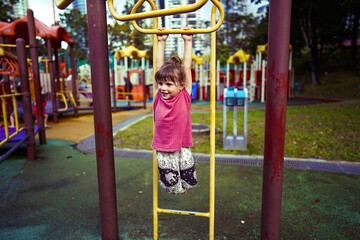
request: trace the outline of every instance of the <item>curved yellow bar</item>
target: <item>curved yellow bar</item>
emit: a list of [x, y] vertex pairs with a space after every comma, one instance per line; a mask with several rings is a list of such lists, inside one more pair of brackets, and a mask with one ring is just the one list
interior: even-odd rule
[[[195, 11], [202, 7], [209, 0], [199, 0], [199, 2], [185, 6], [168, 9], [154, 10], [150, 12], [146, 13], [145, 12], [139, 13], [133, 12], [130, 14], [123, 16], [118, 15], [114, 7], [114, 0], [108, 0], [108, 7], [111, 14], [114, 18], [120, 21], [125, 21], [138, 20], [147, 18], [151, 18], [169, 15], [176, 14], [191, 12]], [[137, 9], [147, 0], [139, 0], [135, 5], [133, 9]]]
[[56, 96], [60, 96], [62, 101], [64, 102], [64, 108], [59, 108], [58, 110], [59, 112], [64, 111], [66, 111], [68, 109], [68, 105], [66, 97], [64, 93], [57, 92], [56, 95]]
[[59, 9], [64, 9], [70, 5], [74, 0], [56, 0], [56, 4]]
[[[211, 33], [217, 30], [222, 24], [224, 20], [224, 10], [222, 6], [219, 1], [215, 0], [210, 0], [213, 4], [213, 9], [214, 9], [215, 6], [219, 11], [220, 15], [220, 18], [217, 23], [210, 28], [204, 29], [191, 29], [187, 30], [181, 29], [166, 29], [162, 30], [154, 29], [144, 29], [138, 26], [138, 24], [133, 19], [132, 24], [136, 30], [142, 33], [147, 34], [192, 34]], [[130, 15], [135, 12], [138, 8], [140, 6], [135, 5], [133, 9], [132, 10]], [[153, 8], [154, 9], [153, 5], [151, 5]], [[178, 13], [177, 11], [176, 14]]]

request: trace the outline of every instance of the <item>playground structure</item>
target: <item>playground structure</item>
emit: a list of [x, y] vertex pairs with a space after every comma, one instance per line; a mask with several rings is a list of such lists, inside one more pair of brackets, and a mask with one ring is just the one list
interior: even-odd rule
[[[283, 161], [284, 157], [285, 113], [287, 97], [288, 62], [282, 60], [288, 58], [289, 52], [290, 19], [291, 1], [279, 0], [281, 1], [270, 1], [269, 42], [268, 61], [272, 67], [267, 70], [269, 72], [267, 81], [266, 96], [269, 101], [266, 102], [266, 116], [265, 139], [262, 216], [261, 234], [263, 238], [280, 239], [281, 198]], [[87, 0], [87, 6], [89, 30], [89, 37], [91, 72], [94, 79], [93, 83], [94, 117], [96, 151], [98, 174], [102, 235], [103, 239], [118, 239], [118, 233], [113, 146], [113, 136], [107, 133], [112, 131], [111, 120], [110, 89], [107, 57], [106, 7], [104, 1], [96, 0]], [[168, 29], [161, 32], [163, 34], [186, 34], [211, 33], [210, 86], [210, 117], [211, 121], [210, 128], [210, 197], [208, 213], [200, 213], [162, 209], [158, 208], [157, 196], [158, 192], [157, 165], [153, 163], [153, 172], [154, 178], [153, 183], [154, 201], [153, 205], [154, 227], [154, 239], [158, 239], [158, 213], [172, 213], [177, 214], [209, 217], [209, 238], [214, 239], [214, 209], [215, 137], [215, 83], [216, 57], [215, 53], [216, 39], [216, 31], [221, 25], [224, 19], [224, 12], [220, 2], [212, 0], [213, 6], [211, 14], [211, 27], [207, 29], [194, 29], [186, 31], [179, 29]], [[131, 21], [135, 29], [146, 34], [158, 34], [157, 18], [166, 15], [185, 13], [197, 10], [205, 4], [207, 0], [200, 1], [196, 3], [181, 7], [157, 10], [153, 1], [147, 1], [152, 6], [152, 11], [144, 13], [137, 13], [137, 9], [146, 1], [143, 0], [136, 3], [130, 14], [121, 17], [115, 12], [113, 0], [108, 0], [109, 10], [116, 19], [122, 21]], [[141, 29], [135, 21], [144, 18], [154, 18], [153, 29]], [[63, 10], [73, 1], [69, 0], [57, 0], [57, 6]], [[216, 23], [216, 8], [219, 12], [219, 19]], [[154, 50], [157, 46], [154, 37]]]
[[[49, 27], [37, 20], [29, 12], [28, 15], [18, 19], [10, 23], [2, 23], [0, 30], [0, 43], [3, 44], [14, 45], [17, 38], [21, 38], [25, 40], [26, 44], [30, 45], [31, 51], [36, 51], [36, 40], [32, 45], [29, 43], [30, 39], [30, 31], [34, 31], [34, 35], [43, 38], [47, 52], [47, 56], [42, 56], [41, 62], [44, 71], [39, 71], [39, 62], [37, 54], [35, 60], [35, 52], [30, 60], [35, 70], [32, 77], [34, 85], [41, 94], [46, 97], [47, 102], [46, 109], [47, 113], [52, 116], [54, 122], [58, 122], [58, 117], [61, 112], [68, 111], [73, 111], [76, 117], [78, 112], [77, 106], [78, 96], [75, 80], [72, 84], [71, 92], [67, 91], [63, 80], [65, 77], [65, 70], [61, 62], [60, 64], [58, 50], [61, 46], [61, 42], [66, 42], [69, 47], [71, 61], [71, 65], [76, 68], [75, 63], [73, 45], [74, 43], [64, 28], [60, 26]], [[36, 96], [36, 94], [32, 94], [33, 99], [35, 95], [36, 105], [40, 104], [41, 100], [41, 96]], [[77, 79], [76, 71], [72, 71], [72, 79]], [[72, 108], [68, 107], [71, 103]], [[9, 46], [9, 51], [11, 50]]]
[[[25, 43], [23, 39], [16, 40], [18, 57], [5, 51], [0, 46], [0, 74], [1, 78], [0, 87], [1, 113], [3, 125], [0, 128], [0, 146], [9, 145], [9, 149], [4, 154], [0, 156], [0, 163], [3, 161], [21, 145], [25, 142], [27, 146], [27, 160], [36, 160], [36, 149], [35, 134], [39, 132], [39, 127], [34, 125], [31, 102], [30, 95], [29, 70], [31, 71], [26, 60]], [[19, 116], [20, 110], [24, 120], [24, 127], [20, 127], [19, 120]], [[16, 78], [20, 77], [21, 92], [17, 92], [17, 87]], [[12, 127], [9, 126], [8, 118], [12, 118]], [[18, 102], [21, 102], [21, 108], [23, 109], [19, 109], [20, 106]]]
[[[254, 68], [255, 86], [254, 95], [255, 99], [260, 99], [261, 102], [265, 102], [265, 95], [267, 80], [267, 61], [265, 57], [268, 51], [268, 43], [263, 45], [258, 45], [256, 51], [256, 55], [254, 64]], [[288, 77], [287, 90], [288, 88], [287, 94], [288, 98], [292, 97], [294, 93], [294, 70], [292, 64], [292, 47], [290, 44], [288, 50], [289, 51], [288, 64]]]
[[[240, 90], [233, 87], [229, 87], [224, 89], [224, 93], [223, 116], [223, 148], [229, 150], [239, 149], [240, 150], [247, 150], [247, 135], [248, 103], [248, 99], [247, 88]], [[243, 135], [238, 135], [238, 131], [237, 127], [238, 117], [237, 111], [238, 107], [243, 107], [243, 112], [244, 116], [243, 123]], [[233, 111], [233, 130], [231, 135], [227, 135], [227, 115], [230, 109]]]
[[[236, 53], [228, 58], [226, 68], [226, 83], [225, 87], [235, 86], [236, 88], [244, 90], [244, 89], [248, 89], [249, 94], [248, 95], [250, 103], [254, 100], [254, 85], [253, 64], [253, 60], [251, 56], [247, 54], [242, 50], [238, 50]], [[249, 69], [248, 64], [250, 67]], [[230, 67], [233, 66], [233, 68]]]
[[152, 85], [152, 69], [149, 68], [149, 55], [148, 51], [144, 50], [140, 50], [133, 46], [129, 46], [124, 50], [117, 50], [114, 55], [114, 74], [116, 94], [115, 100], [122, 101], [126, 102], [129, 106], [133, 103], [137, 103], [139, 102], [143, 104], [143, 108], [146, 108], [146, 103], [150, 98], [151, 94], [150, 87], [148, 87]]
[[[235, 87], [239, 89], [243, 89], [247, 88], [248, 92], [248, 99], [250, 103], [257, 100], [263, 103], [265, 102], [265, 96], [267, 77], [266, 73], [267, 71], [267, 63], [266, 59], [268, 44], [266, 44], [257, 46], [255, 58], [241, 50], [239, 50], [233, 55], [228, 58], [226, 66], [226, 81], [218, 74], [218, 80], [217, 84], [219, 92], [223, 92], [224, 87]], [[293, 97], [294, 81], [294, 70], [292, 67], [292, 49], [289, 45], [288, 80], [288, 98]], [[220, 72], [220, 65], [218, 65], [218, 72]], [[219, 100], [223, 100], [223, 96], [221, 96]]]

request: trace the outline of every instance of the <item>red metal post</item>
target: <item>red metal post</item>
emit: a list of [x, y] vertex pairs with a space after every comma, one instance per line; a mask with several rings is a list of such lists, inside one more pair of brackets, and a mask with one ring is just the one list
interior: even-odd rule
[[96, 153], [97, 161], [98, 184], [100, 205], [101, 229], [103, 239], [118, 239], [117, 208], [116, 192], [113, 142], [111, 109], [110, 86], [108, 53], [107, 42], [106, 1], [100, 0], [87, 0], [87, 9], [89, 46], [90, 54], [91, 75], [93, 94], [93, 103]]
[[274, 240], [280, 239], [280, 229], [281, 215], [282, 193], [284, 154], [286, 109], [287, 101], [288, 69], [289, 47], [291, 11], [291, 0], [271, 0], [269, 10], [268, 40], [267, 77], [266, 100], [265, 134], [264, 151], [264, 156], [263, 179], [262, 202], [261, 235], [261, 239], [267, 239]]
[[48, 66], [50, 78], [51, 96], [51, 98], [52, 110], [54, 124], [58, 122], [58, 111], [56, 101], [57, 100], [55, 82], [56, 77], [55, 74], [55, 69], [52, 51], [52, 45], [51, 40], [49, 37], [47, 40], [48, 64]]
[[26, 142], [27, 146], [27, 160], [36, 160], [36, 144], [34, 132], [34, 124], [32, 110], [30, 95], [30, 90], [28, 72], [28, 68], [26, 59], [25, 40], [20, 38], [16, 39], [16, 44], [18, 60], [20, 73], [21, 89], [23, 96], [22, 98], [24, 114], [24, 122], [26, 133], [28, 137]]
[[36, 37], [35, 22], [33, 12], [31, 9], [27, 9], [28, 25], [28, 29], [30, 49], [30, 53], [32, 62], [33, 78], [35, 89], [35, 99], [37, 107], [37, 115], [36, 117], [38, 121], [38, 125], [40, 129], [39, 132], [39, 140], [40, 144], [46, 144], [46, 139], [44, 123], [43, 114], [44, 114], [42, 106], [41, 91], [40, 77], [39, 73], [38, 52], [36, 42]]

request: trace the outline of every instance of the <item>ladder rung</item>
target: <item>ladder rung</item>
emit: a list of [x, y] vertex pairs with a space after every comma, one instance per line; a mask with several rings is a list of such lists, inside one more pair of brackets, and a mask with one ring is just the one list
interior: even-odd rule
[[210, 217], [210, 213], [208, 212], [202, 212], [188, 211], [180, 210], [164, 209], [158, 208], [157, 211], [159, 213], [177, 214], [182, 215], [194, 216], [203, 217]]

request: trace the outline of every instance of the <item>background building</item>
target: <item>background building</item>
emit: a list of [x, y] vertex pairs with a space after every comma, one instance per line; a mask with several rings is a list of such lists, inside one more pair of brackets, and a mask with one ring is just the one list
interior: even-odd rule
[[29, 1], [27, 0], [18, 0], [18, 3], [14, 4], [13, 7], [14, 16], [15, 18], [19, 18], [23, 17], [27, 15], [27, 10], [29, 7]]
[[76, 9], [81, 12], [81, 14], [85, 15], [86, 13], [87, 15], [87, 9], [86, 0], [74, 0], [72, 4], [72, 8], [75, 9]]
[[[166, 29], [181, 29], [187, 26], [194, 28], [205, 28], [206, 24], [210, 20], [204, 18], [204, 6], [198, 10], [194, 12], [186, 14], [180, 14], [168, 16], [165, 16], [165, 21], [164, 25]], [[174, 35], [170, 35], [167, 41], [167, 45], [165, 53], [166, 56], [174, 55], [183, 56], [184, 44], [182, 38], [180, 34], [176, 34]], [[194, 38], [193, 47], [194, 51], [204, 53], [206, 48], [210, 45], [208, 34], [197, 34]], [[193, 0], [165, 0], [165, 5], [164, 3], [166, 9], [171, 8], [186, 6], [190, 4], [193, 4], [197, 1]], [[204, 45], [205, 40], [208, 43]], [[207, 15], [210, 16], [210, 14]]]

